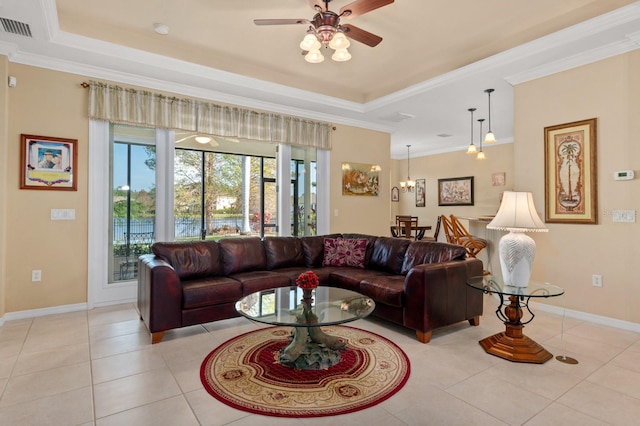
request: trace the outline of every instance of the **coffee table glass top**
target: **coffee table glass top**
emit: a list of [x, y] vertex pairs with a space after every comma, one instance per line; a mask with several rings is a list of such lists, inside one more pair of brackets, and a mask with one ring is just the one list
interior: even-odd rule
[[526, 287], [520, 287], [505, 285], [502, 278], [488, 275], [486, 276], [478, 276], [470, 278], [466, 284], [481, 291], [497, 293], [508, 296], [537, 297], [553, 297], [563, 295], [565, 290], [562, 288], [546, 282], [536, 281], [530, 281]]
[[[253, 293], [239, 300], [235, 306], [238, 313], [254, 321], [272, 325], [295, 326], [323, 326], [340, 324], [363, 318], [369, 315], [375, 309], [375, 302], [370, 298], [356, 292], [339, 288], [320, 286], [313, 290], [312, 296], [313, 302], [307, 307], [312, 315], [303, 315], [302, 290], [295, 286], [270, 289]], [[307, 320], [303, 318], [313, 318], [313, 320]]]

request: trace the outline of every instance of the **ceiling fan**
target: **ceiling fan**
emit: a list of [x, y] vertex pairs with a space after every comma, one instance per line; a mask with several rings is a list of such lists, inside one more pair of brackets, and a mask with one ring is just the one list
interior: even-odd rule
[[[341, 18], [351, 19], [392, 3], [395, 0], [357, 0], [341, 8], [338, 13], [329, 10], [329, 3], [333, 0], [307, 0], [308, 4], [318, 12], [311, 20], [305, 19], [255, 19], [254, 23], [259, 26], [268, 25], [309, 24], [306, 36], [300, 46], [305, 54], [305, 60], [314, 63], [322, 62], [324, 59], [319, 49], [323, 46], [328, 46], [336, 50], [331, 59], [338, 61], [348, 61], [351, 57], [347, 50], [350, 44], [346, 37], [367, 45], [373, 48], [381, 42], [382, 38], [358, 27], [348, 24], [340, 24]], [[324, 7], [320, 3], [324, 3]]]
[[177, 144], [193, 138], [197, 142], [201, 144], [208, 144], [214, 147], [219, 146], [217, 139], [229, 142], [239, 143], [239, 139], [235, 138], [225, 138], [217, 137], [219, 138], [214, 138], [208, 135], [193, 133], [185, 135], [185, 133], [177, 133], [175, 143]]

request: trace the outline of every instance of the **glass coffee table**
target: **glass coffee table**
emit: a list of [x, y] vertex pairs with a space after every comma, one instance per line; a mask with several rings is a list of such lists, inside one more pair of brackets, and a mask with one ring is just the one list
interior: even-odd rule
[[[499, 299], [499, 305], [495, 314], [505, 323], [505, 331], [480, 340], [480, 344], [487, 353], [515, 362], [543, 363], [552, 358], [552, 354], [523, 333], [524, 325], [530, 323], [535, 316], [529, 307], [530, 298], [546, 298], [560, 296], [566, 291], [562, 288], [545, 282], [532, 281], [525, 287], [517, 287], [504, 284], [501, 278], [490, 276], [477, 276], [469, 279], [466, 284], [473, 288], [489, 294], [496, 294]], [[527, 314], [525, 314], [522, 308], [526, 308]], [[504, 301], [506, 295], [509, 302]], [[504, 311], [500, 310], [504, 306]]]
[[339, 288], [320, 286], [313, 290], [309, 298], [303, 297], [303, 291], [295, 286], [260, 291], [248, 295], [237, 302], [235, 307], [238, 313], [253, 321], [271, 325], [292, 327], [292, 340], [289, 345], [282, 349], [279, 355], [279, 362], [292, 368], [309, 369], [325, 369], [340, 362], [340, 351], [347, 345], [340, 339], [325, 333], [320, 327], [342, 324], [366, 317], [375, 310], [375, 302], [370, 298], [356, 292]]

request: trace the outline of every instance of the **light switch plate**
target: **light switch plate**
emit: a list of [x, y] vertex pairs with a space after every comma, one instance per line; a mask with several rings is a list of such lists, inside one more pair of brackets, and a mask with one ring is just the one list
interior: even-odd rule
[[614, 210], [613, 213], [613, 222], [617, 222], [634, 223], [636, 220], [636, 215], [635, 210]]
[[75, 220], [75, 209], [51, 209], [51, 220]]

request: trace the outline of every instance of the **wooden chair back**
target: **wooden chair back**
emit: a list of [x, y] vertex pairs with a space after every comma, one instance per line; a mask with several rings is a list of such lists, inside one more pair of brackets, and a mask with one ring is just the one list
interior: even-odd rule
[[410, 238], [415, 239], [417, 235], [418, 219], [417, 217], [408, 216], [400, 219], [398, 221], [399, 236], [406, 238]]
[[441, 226], [442, 218], [441, 216], [438, 216], [433, 236], [431, 236], [423, 237], [422, 240], [431, 241], [437, 241], [438, 239], [439, 234]]
[[445, 215], [441, 215], [440, 217], [441, 221], [442, 228], [443, 228], [445, 233], [446, 241], [451, 244], [458, 244], [457, 239], [456, 239], [453, 227], [451, 220]]
[[473, 237], [457, 218], [453, 214], [450, 215], [453, 234], [456, 241], [456, 244], [464, 246], [467, 251], [468, 256], [475, 258], [479, 252], [487, 246], [486, 240]]

